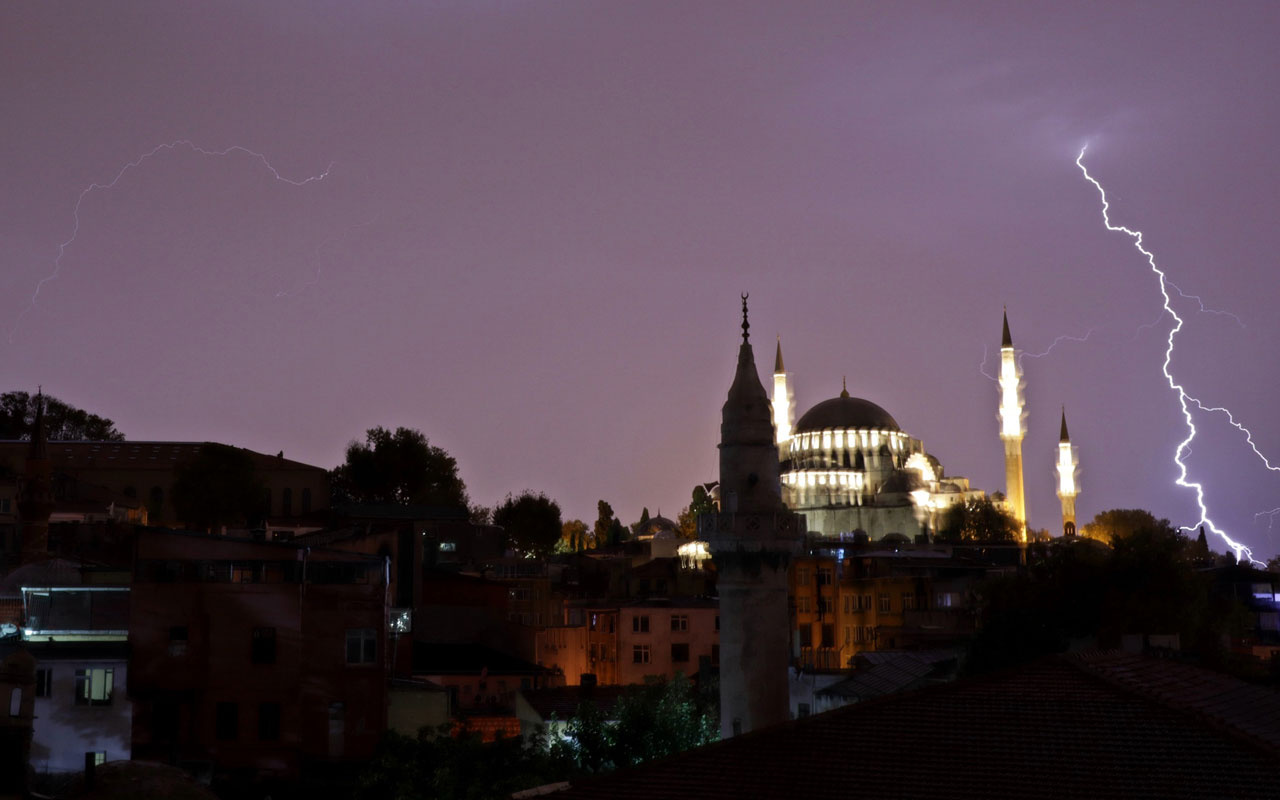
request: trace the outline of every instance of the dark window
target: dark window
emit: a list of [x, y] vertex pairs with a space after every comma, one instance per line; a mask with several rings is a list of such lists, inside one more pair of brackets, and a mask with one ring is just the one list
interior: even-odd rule
[[711, 652], [711, 663], [714, 665], [719, 665], [720, 661], [720, 644], [713, 644]]
[[720, 632], [720, 616], [717, 614], [715, 617], [715, 631]]
[[218, 702], [216, 706], [215, 727], [216, 738], [220, 741], [233, 741], [238, 738], [239, 729], [238, 706], [235, 702]]
[[817, 572], [817, 582], [819, 586], [828, 585], [832, 583], [833, 572], [831, 568], [819, 568]]
[[835, 646], [835, 641], [834, 626], [825, 624], [821, 626], [821, 646], [825, 648], [830, 648]]
[[276, 660], [276, 629], [272, 627], [255, 627], [252, 632], [251, 647], [251, 664], [273, 664]]
[[105, 668], [76, 669], [75, 678], [75, 705], [106, 706], [111, 704], [114, 685], [114, 670]]
[[42, 698], [46, 698], [51, 696], [52, 671], [51, 668], [41, 668], [36, 670], [36, 678], [35, 697]]
[[812, 627], [808, 624], [799, 625], [800, 643], [801, 647], [812, 647]]
[[262, 741], [278, 741], [280, 736], [281, 707], [279, 703], [271, 702], [259, 703], [258, 710], [258, 738]]
[[680, 614], [673, 614], [671, 618], [671, 630], [674, 632], [686, 632], [688, 629], [688, 615]]
[[638, 615], [632, 617], [633, 627], [633, 633], [649, 633], [649, 617], [646, 615]]
[[810, 704], [806, 703], [800, 703], [798, 706], [798, 718], [804, 718], [810, 716]]
[[675, 663], [683, 663], [689, 661], [689, 647], [688, 643], [673, 643], [671, 646], [671, 660]]
[[[149, 492], [148, 513], [158, 516], [163, 508], [164, 492], [163, 488], [159, 486], [152, 486]], [[154, 520], [151, 524], [157, 524]]]
[[281, 516], [292, 516], [292, 488], [283, 488], [281, 495]]
[[186, 654], [188, 650], [188, 642], [189, 634], [187, 626], [172, 626], [169, 632], [169, 656], [181, 656]]
[[640, 664], [646, 664], [650, 663], [650, 645], [633, 645], [633, 663]]
[[372, 628], [363, 628], [361, 629], [347, 629], [346, 634], [346, 663], [351, 664], [373, 664], [376, 660], [376, 630]]
[[310, 488], [302, 488], [300, 496], [300, 510], [302, 514], [306, 514], [311, 511], [312, 497]]

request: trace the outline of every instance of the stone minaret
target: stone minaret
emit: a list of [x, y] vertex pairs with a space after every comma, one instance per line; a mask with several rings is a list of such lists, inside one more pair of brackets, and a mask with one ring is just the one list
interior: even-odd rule
[[36, 400], [37, 406], [18, 502], [21, 536], [21, 559], [23, 564], [48, 558], [48, 543], [49, 521], [53, 508], [52, 471], [48, 453], [44, 421], [44, 404], [42, 393], [38, 393]]
[[1061, 502], [1063, 523], [1063, 536], [1073, 538], [1076, 534], [1075, 498], [1078, 494], [1078, 486], [1075, 480], [1075, 470], [1076, 462], [1068, 432], [1064, 407], [1062, 413], [1057, 471], [1059, 475], [1058, 496]]
[[777, 346], [773, 379], [773, 395], [772, 400], [773, 422], [776, 433], [776, 443], [780, 450], [787, 445], [794, 425], [794, 396], [788, 380], [789, 375], [785, 370], [779, 336]]
[[1026, 541], [1026, 514], [1022, 464], [1023, 414], [1023, 403], [1021, 395], [1021, 379], [1011, 338], [1006, 311], [1004, 315], [999, 384], [1001, 393], [1001, 403], [999, 413], [1001, 421], [1001, 438], [1004, 445], [1006, 472], [1006, 495], [1009, 509], [1019, 522], [1022, 542]]
[[770, 403], [760, 380], [748, 336], [746, 294], [743, 298], [743, 338], [735, 376], [722, 411], [720, 454], [720, 511], [704, 515], [698, 523], [715, 561], [720, 608], [720, 663], [721, 733], [725, 738], [789, 720], [788, 679], [790, 626], [787, 580], [789, 559], [800, 550], [803, 539], [802, 517], [787, 511], [781, 500], [779, 462]]

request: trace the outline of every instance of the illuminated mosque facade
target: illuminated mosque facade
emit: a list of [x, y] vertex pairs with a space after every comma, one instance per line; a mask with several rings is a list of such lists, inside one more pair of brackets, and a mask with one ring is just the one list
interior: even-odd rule
[[[933, 537], [950, 507], [985, 496], [983, 491], [972, 489], [967, 478], [946, 475], [938, 459], [927, 452], [921, 440], [904, 431], [890, 413], [872, 401], [850, 395], [846, 385], [838, 396], [818, 403], [796, 419], [793, 382], [785, 367], [779, 338], [775, 360], [771, 406], [779, 458], [782, 495], [788, 509], [804, 515], [810, 535], [821, 538], [906, 543]], [[999, 413], [1006, 468], [1006, 493], [1001, 505], [1021, 523], [1022, 542], [1026, 540], [1026, 512], [1021, 451], [1025, 419], [1021, 378], [1005, 314], [1002, 334]], [[1066, 431], [1064, 410], [1058, 467], [1064, 534], [1074, 535], [1075, 459]]]

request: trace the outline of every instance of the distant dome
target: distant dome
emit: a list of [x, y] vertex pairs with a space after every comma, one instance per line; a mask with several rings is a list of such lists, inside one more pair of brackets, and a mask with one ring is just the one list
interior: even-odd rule
[[895, 493], [906, 493], [926, 487], [915, 472], [910, 470], [897, 470], [882, 484], [877, 491], [882, 494]]
[[678, 536], [679, 532], [679, 528], [677, 524], [668, 518], [659, 515], [651, 518], [645, 527], [641, 532], [641, 535], [650, 535], [659, 538], [669, 538]]
[[876, 404], [865, 399], [847, 396], [841, 396], [821, 402], [804, 414], [795, 425], [794, 431], [798, 433], [818, 431], [826, 429], [867, 429], [897, 431], [901, 430], [897, 423], [889, 413]]

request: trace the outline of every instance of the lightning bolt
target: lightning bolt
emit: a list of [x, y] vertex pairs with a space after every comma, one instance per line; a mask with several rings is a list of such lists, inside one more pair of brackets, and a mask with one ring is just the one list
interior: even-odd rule
[[[1088, 171], [1083, 162], [1087, 146], [1082, 148], [1075, 162], [1085, 178], [1096, 188], [1100, 196], [1103, 221], [1108, 231], [1122, 233], [1133, 239], [1134, 246], [1146, 259], [1149, 266], [1158, 278], [1164, 309], [1175, 321], [1168, 335], [1162, 372], [1169, 386], [1177, 395], [1188, 433], [1175, 450], [1174, 459], [1179, 473], [1175, 482], [1178, 486], [1193, 490], [1200, 513], [1200, 520], [1191, 526], [1183, 526], [1183, 530], [1191, 531], [1202, 524], [1226, 542], [1239, 561], [1243, 558], [1260, 565], [1248, 547], [1231, 539], [1210, 517], [1204, 498], [1204, 489], [1201, 483], [1188, 480], [1188, 468], [1183, 458], [1189, 451], [1197, 432], [1190, 406], [1194, 405], [1203, 410], [1220, 410], [1227, 414], [1233, 425], [1245, 432], [1252, 447], [1252, 437], [1244, 427], [1238, 424], [1226, 409], [1208, 409], [1197, 399], [1189, 395], [1185, 388], [1175, 380], [1170, 368], [1176, 337], [1185, 322], [1172, 308], [1169, 288], [1172, 284], [1157, 264], [1154, 254], [1144, 247], [1142, 232], [1123, 226], [1112, 225], [1109, 215], [1109, 203], [1104, 188]], [[1254, 452], [1260, 454], [1254, 446]]]
[[321, 276], [321, 263], [320, 259], [321, 253], [325, 248], [337, 242], [359, 229], [367, 227], [377, 222], [381, 215], [379, 214], [364, 222], [353, 225], [343, 231], [324, 240], [317, 245], [312, 255], [312, 260], [315, 264], [315, 270], [312, 277], [295, 288], [290, 290], [281, 290], [276, 292], [275, 298], [289, 298], [300, 294], [308, 288], [318, 286]]
[[[1065, 341], [1080, 343], [1087, 342], [1092, 335], [1096, 332], [1097, 328], [1091, 328], [1082, 336], [1076, 336], [1065, 334], [1058, 336], [1044, 351], [1037, 353], [1030, 353], [1023, 351], [1018, 351], [1018, 364], [1020, 369], [1024, 358], [1038, 359], [1049, 355], [1060, 344]], [[988, 358], [988, 351], [985, 344], [983, 350], [983, 358], [979, 365], [979, 372], [985, 377], [994, 382], [998, 382], [998, 378], [985, 371]]]
[[130, 170], [135, 169], [162, 152], [185, 148], [199, 155], [210, 157], [223, 157], [238, 153], [249, 156], [261, 163], [270, 173], [275, 180], [299, 187], [327, 178], [335, 164], [331, 161], [323, 172], [298, 180], [288, 178], [281, 174], [262, 153], [237, 145], [220, 150], [211, 150], [200, 146], [189, 140], [182, 139], [158, 145], [122, 166], [110, 181], [103, 183], [92, 183], [81, 190], [73, 207], [73, 224], [70, 236], [58, 245], [52, 271], [38, 282], [30, 299], [9, 330], [8, 341], [12, 344], [16, 332], [22, 321], [36, 306], [41, 291], [45, 285], [59, 277], [63, 258], [67, 250], [76, 240], [80, 225], [80, 209], [86, 197], [96, 191], [112, 189]]

